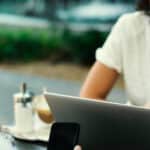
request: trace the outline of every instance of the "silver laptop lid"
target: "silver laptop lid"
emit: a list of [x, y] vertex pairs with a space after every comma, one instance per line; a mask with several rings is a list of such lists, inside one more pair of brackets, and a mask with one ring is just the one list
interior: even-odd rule
[[80, 124], [80, 137], [79, 141], [83, 148], [83, 150], [108, 150], [113, 149], [117, 150], [137, 149], [141, 149], [143, 150], [150, 149], [150, 110], [148, 109], [138, 107], [134, 107], [118, 104], [114, 104], [106, 102], [86, 99], [82, 99], [78, 97], [75, 97], [57, 94], [51, 93], [46, 93], [45, 95], [48, 102], [51, 108], [55, 118], [57, 122], [76, 122]]

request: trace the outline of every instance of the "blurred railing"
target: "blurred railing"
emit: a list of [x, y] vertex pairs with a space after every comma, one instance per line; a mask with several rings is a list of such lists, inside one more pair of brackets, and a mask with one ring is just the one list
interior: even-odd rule
[[74, 6], [81, 5], [93, 2], [96, 2], [103, 3], [103, 2], [112, 4], [113, 5], [117, 4], [118, 3], [127, 3], [125, 4], [131, 3], [135, 3], [135, 0], [21, 0], [23, 1], [17, 0], [0, 0], [0, 13], [11, 13], [24, 14], [30, 16], [43, 16], [41, 17], [47, 16], [45, 17], [53, 16], [57, 10], [58, 9], [67, 9]]

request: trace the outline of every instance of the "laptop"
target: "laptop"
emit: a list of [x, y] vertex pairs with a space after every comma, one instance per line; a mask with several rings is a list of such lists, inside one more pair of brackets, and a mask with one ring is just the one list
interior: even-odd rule
[[119, 150], [123, 150], [138, 149], [143, 150], [150, 149], [150, 110], [146, 108], [129, 106], [121, 104], [118, 104], [102, 101], [90, 99], [83, 99], [83, 98], [64, 95], [54, 93], [50, 93], [46, 92], [45, 96], [55, 118], [56, 122], [75, 122], [80, 124], [80, 129], [79, 144], [82, 146], [83, 150], [108, 150], [112, 149]]

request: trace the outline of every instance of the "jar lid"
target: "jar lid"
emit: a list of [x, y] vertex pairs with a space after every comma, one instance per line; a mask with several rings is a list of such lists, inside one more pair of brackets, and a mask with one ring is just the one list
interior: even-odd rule
[[16, 102], [20, 102], [27, 103], [32, 101], [33, 99], [34, 94], [32, 92], [28, 92], [27, 89], [26, 83], [24, 83], [22, 84], [20, 90], [21, 88], [20, 93], [18, 93], [14, 94], [14, 101]]

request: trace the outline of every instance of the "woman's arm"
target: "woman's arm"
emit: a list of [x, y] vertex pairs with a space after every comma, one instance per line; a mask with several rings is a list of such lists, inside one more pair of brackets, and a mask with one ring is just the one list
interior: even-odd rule
[[87, 78], [84, 83], [80, 93], [80, 97], [87, 98], [99, 99], [103, 99], [104, 100], [108, 94], [117, 79], [119, 74], [116, 70], [112, 69], [97, 61], [96, 61], [92, 68], [91, 69], [87, 77]]

